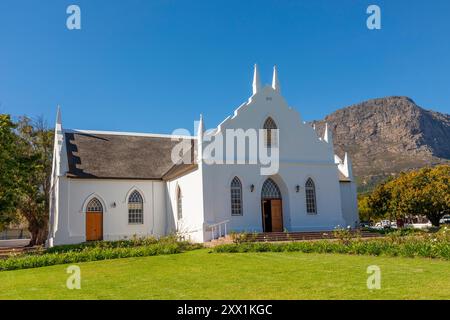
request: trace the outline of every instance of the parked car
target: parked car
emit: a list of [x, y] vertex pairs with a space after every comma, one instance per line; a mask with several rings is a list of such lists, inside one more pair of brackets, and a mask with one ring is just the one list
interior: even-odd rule
[[374, 229], [379, 230], [383, 229], [381, 222], [378, 222], [370, 228]]
[[371, 223], [368, 221], [361, 221], [360, 223], [360, 227], [363, 228], [369, 228], [371, 227]]
[[383, 220], [379, 223], [381, 223], [381, 227], [382, 227], [386, 229], [391, 227], [391, 221], [387, 220]]
[[440, 221], [440, 224], [450, 224], [450, 215], [445, 215], [440, 219], [439, 223]]

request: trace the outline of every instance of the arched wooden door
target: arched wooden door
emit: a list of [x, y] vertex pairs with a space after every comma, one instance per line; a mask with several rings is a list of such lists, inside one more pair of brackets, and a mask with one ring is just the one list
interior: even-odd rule
[[101, 202], [96, 198], [92, 198], [89, 202], [86, 209], [86, 241], [92, 241], [103, 240], [103, 208]]
[[282, 232], [283, 230], [282, 198], [280, 190], [277, 185], [272, 179], [268, 178], [264, 183], [261, 192], [261, 202], [262, 212], [263, 228], [264, 232]]

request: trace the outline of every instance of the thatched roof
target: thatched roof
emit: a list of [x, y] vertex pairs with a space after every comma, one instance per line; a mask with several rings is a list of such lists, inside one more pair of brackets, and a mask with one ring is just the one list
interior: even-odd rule
[[[172, 179], [189, 171], [196, 169], [195, 158], [196, 142], [191, 138], [175, 138], [164, 136], [159, 136], [105, 133], [89, 133], [78, 131], [66, 131], [65, 135], [69, 168], [68, 177], [74, 178], [123, 179], [161, 180]], [[184, 157], [184, 162], [173, 163], [171, 156], [173, 147], [182, 141], [190, 147]]]

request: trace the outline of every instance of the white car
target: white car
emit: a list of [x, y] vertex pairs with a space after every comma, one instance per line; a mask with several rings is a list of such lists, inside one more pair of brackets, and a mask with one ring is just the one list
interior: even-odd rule
[[442, 224], [450, 224], [450, 215], [445, 215], [440, 219], [439, 223]]
[[382, 220], [381, 222], [381, 226], [384, 228], [390, 228], [391, 226], [391, 221], [387, 220]]

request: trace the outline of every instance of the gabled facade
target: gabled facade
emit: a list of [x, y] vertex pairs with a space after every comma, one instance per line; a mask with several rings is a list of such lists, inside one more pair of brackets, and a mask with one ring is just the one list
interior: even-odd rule
[[[177, 232], [197, 242], [204, 242], [230, 231], [264, 232], [279, 231], [330, 231], [338, 225], [354, 227], [358, 222], [355, 185], [349, 155], [345, 155], [344, 161], [334, 154], [331, 130], [327, 128], [323, 137], [318, 137], [313, 127], [303, 121], [296, 110], [289, 107], [281, 94], [280, 82], [275, 67], [271, 86], [261, 86], [257, 67], [255, 65], [252, 97], [214, 129], [206, 130], [201, 117], [196, 136], [178, 136], [71, 130], [63, 130], [59, 110], [56, 127], [51, 199], [49, 246], [97, 239], [114, 240], [139, 236], [161, 236]], [[172, 152], [180, 144], [184, 145], [180, 161], [174, 161]], [[271, 163], [261, 160], [261, 150], [269, 152]], [[251, 152], [252, 137], [255, 130], [257, 139], [256, 152]], [[240, 152], [238, 138], [243, 138], [244, 152]], [[222, 153], [224, 161], [218, 161], [217, 155]]]

